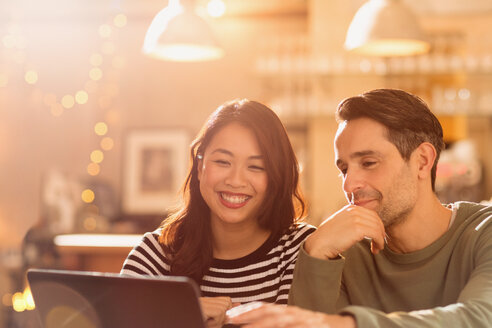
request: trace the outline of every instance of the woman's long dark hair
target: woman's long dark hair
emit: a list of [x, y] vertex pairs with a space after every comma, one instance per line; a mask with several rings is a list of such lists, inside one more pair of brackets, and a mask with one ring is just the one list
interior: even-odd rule
[[292, 227], [294, 223], [305, 215], [305, 203], [299, 188], [299, 166], [283, 124], [274, 112], [263, 104], [248, 100], [236, 100], [224, 104], [213, 112], [191, 145], [190, 158], [190, 169], [182, 190], [184, 203], [182, 207], [178, 209], [162, 222], [162, 232], [159, 241], [170, 260], [171, 273], [175, 275], [188, 276], [199, 283], [209, 268], [213, 259], [212, 236], [210, 218], [210, 210], [200, 192], [198, 176], [199, 155], [203, 155], [210, 142], [220, 129], [233, 122], [239, 123], [253, 132], [257, 139], [264, 161], [268, 180], [266, 196], [258, 214], [259, 226], [270, 231], [270, 239], [276, 240]]

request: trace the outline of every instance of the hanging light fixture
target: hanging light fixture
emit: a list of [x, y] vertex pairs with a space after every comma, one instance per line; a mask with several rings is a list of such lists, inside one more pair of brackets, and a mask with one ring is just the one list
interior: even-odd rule
[[346, 49], [360, 54], [380, 56], [396, 56], [415, 55], [424, 53], [428, 51], [430, 47], [429, 43], [425, 39], [416, 17], [410, 9], [404, 5], [401, 0], [369, 0], [358, 9], [350, 25], [346, 36], [345, 47]]
[[201, 61], [217, 59], [222, 57], [224, 53], [222, 48], [218, 44], [210, 27], [205, 20], [194, 12], [194, 1], [188, 0], [169, 0], [169, 4], [156, 15], [148, 29], [145, 38], [143, 48], [143, 52], [148, 55], [159, 59], [175, 61]]

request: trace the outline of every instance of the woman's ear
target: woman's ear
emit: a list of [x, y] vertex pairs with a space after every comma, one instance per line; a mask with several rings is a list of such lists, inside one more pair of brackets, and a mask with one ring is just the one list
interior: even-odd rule
[[432, 168], [436, 159], [437, 154], [435, 148], [431, 143], [427, 142], [422, 142], [413, 153], [417, 156], [416, 157], [418, 171], [418, 175], [420, 179], [430, 178]]

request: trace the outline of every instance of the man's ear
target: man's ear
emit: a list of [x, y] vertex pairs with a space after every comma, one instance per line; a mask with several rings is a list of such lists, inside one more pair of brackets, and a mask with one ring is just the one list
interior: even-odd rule
[[437, 154], [435, 148], [431, 143], [427, 142], [422, 142], [424, 143], [420, 144], [414, 152], [414, 154], [416, 157], [416, 161], [418, 170], [418, 174], [419, 178], [424, 179], [430, 177], [431, 171], [432, 168], [436, 159]]

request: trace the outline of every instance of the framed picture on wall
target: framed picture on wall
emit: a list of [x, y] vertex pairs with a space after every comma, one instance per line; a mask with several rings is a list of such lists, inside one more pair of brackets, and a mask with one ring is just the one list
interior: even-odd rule
[[161, 130], [150, 129], [146, 130], [132, 130], [127, 136], [125, 141], [124, 172], [122, 205], [124, 214], [160, 214], [165, 213], [168, 206], [173, 204], [178, 198], [178, 194], [187, 172], [188, 166], [188, 159], [189, 139], [186, 131], [169, 129]]

